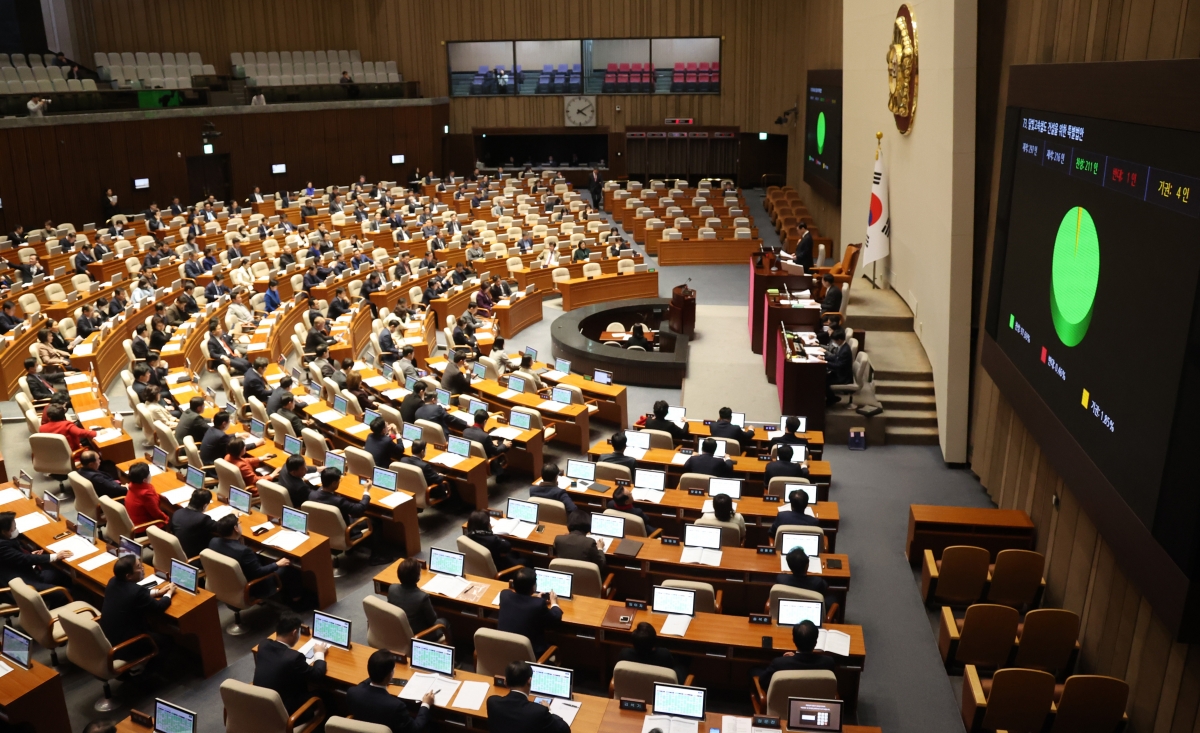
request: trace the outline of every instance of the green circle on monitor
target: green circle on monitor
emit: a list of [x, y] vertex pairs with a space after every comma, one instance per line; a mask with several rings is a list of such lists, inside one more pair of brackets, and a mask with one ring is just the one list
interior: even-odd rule
[[1051, 297], [1050, 301], [1052, 320], [1057, 334], [1065, 346], [1072, 347], [1081, 342], [1087, 331], [1093, 312], [1099, 277], [1100, 254], [1097, 230], [1091, 215], [1083, 207], [1074, 207], [1066, 213], [1059, 225], [1055, 240], [1052, 261]]
[[816, 131], [817, 139], [817, 146], [818, 154], [823, 154], [823, 150], [826, 133], [826, 122], [824, 113], [820, 112], [817, 119], [817, 127]]

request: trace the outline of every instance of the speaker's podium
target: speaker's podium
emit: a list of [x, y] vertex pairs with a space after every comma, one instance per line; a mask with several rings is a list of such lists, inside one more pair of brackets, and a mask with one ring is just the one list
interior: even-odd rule
[[696, 304], [696, 291], [684, 284], [674, 287], [668, 313], [670, 327], [675, 333], [690, 336], [694, 336]]

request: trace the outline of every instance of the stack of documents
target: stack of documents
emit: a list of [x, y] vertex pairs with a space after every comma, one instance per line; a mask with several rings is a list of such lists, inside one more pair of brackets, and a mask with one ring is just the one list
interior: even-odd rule
[[667, 618], [664, 622], [659, 632], [661, 634], [681, 637], [685, 635], [690, 623], [692, 617], [684, 614], [668, 614]]
[[412, 700], [419, 700], [428, 692], [433, 691], [435, 695], [435, 706], [440, 707], [448, 707], [453, 696], [459, 689], [462, 682], [434, 674], [416, 673], [411, 677], [399, 696], [403, 699]]

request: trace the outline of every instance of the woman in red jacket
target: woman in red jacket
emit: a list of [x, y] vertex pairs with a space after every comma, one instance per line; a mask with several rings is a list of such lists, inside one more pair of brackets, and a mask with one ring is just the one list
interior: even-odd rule
[[125, 507], [131, 522], [135, 526], [157, 521], [166, 524], [169, 520], [160, 507], [160, 497], [153, 485], [149, 481], [150, 476], [148, 463], [139, 462], [132, 465], [128, 471], [130, 482], [128, 492], [125, 499]]
[[259, 478], [255, 471], [261, 464], [261, 460], [246, 453], [244, 440], [240, 438], [232, 438], [228, 444], [228, 452], [225, 459], [237, 467], [241, 475], [247, 491], [253, 495], [257, 495], [257, 482]]

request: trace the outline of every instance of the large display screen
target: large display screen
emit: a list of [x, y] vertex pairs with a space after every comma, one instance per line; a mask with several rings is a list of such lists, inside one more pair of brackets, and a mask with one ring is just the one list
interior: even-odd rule
[[811, 77], [807, 89], [805, 114], [804, 180], [813, 186], [815, 180], [825, 184], [820, 190], [836, 199], [840, 196], [842, 144], [841, 84], [815, 83]]
[[1200, 134], [1020, 108], [1017, 138], [1003, 164], [1012, 188], [999, 194], [1009, 203], [1006, 235], [997, 228], [997, 267], [1004, 267], [993, 327], [997, 343], [1146, 526], [1155, 529], [1193, 313], [1200, 262]]

